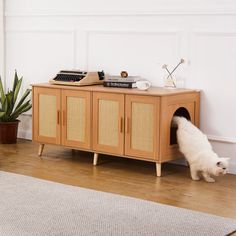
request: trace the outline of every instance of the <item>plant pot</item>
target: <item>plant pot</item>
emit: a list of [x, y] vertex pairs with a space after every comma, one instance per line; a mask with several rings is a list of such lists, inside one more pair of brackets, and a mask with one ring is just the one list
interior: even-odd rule
[[0, 122], [0, 143], [3, 144], [9, 144], [16, 143], [17, 139], [17, 135], [19, 120], [15, 120], [17, 121], [9, 122]]

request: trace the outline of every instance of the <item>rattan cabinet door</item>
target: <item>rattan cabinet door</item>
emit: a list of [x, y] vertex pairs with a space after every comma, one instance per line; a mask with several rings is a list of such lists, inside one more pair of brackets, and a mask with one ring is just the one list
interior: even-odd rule
[[125, 112], [126, 116], [125, 125], [125, 155], [130, 156], [140, 157], [146, 159], [157, 159], [159, 147], [158, 148], [159, 140], [159, 98], [157, 97], [144, 96], [126, 95], [126, 108]]
[[61, 130], [60, 128], [61, 118], [60, 105], [61, 107], [60, 98], [60, 89], [52, 89], [40, 87], [34, 87], [33, 90], [33, 128], [34, 126], [33, 133], [33, 140], [43, 143], [60, 144], [60, 134]]
[[62, 90], [62, 144], [66, 146], [76, 147], [80, 148], [89, 149], [90, 147], [90, 130], [91, 124], [90, 126], [91, 120], [91, 93], [87, 91]]
[[102, 93], [98, 92], [94, 92], [93, 95], [93, 148], [95, 151], [108, 153], [115, 154], [119, 154], [124, 155], [124, 95], [122, 94]]

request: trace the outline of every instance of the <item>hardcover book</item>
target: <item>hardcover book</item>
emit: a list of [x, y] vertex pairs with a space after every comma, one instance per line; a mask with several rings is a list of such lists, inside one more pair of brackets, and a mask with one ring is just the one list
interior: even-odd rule
[[121, 82], [107, 81], [103, 81], [103, 86], [106, 87], [113, 87], [128, 88], [136, 88], [137, 86], [136, 87], [136, 82]]
[[136, 76], [128, 76], [127, 78], [123, 78], [119, 76], [108, 76], [103, 82], [104, 87], [112, 87], [129, 88], [136, 88], [136, 81], [140, 80], [140, 77]]

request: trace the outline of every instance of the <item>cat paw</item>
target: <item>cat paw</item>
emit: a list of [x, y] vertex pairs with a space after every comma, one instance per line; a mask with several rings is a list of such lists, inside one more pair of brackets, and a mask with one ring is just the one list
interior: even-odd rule
[[201, 180], [200, 179], [200, 177], [196, 176], [197, 177], [192, 177], [192, 180], [197, 181]]
[[206, 178], [205, 181], [209, 183], [214, 183], [215, 181], [215, 179], [211, 178]]

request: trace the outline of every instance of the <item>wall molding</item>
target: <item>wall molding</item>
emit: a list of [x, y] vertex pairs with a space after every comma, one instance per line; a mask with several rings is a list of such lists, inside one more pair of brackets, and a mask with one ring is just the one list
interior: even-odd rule
[[[189, 33], [189, 43], [192, 45], [196, 44], [196, 42], [197, 38], [202, 37], [236, 37], [236, 32], [235, 30], [233, 31], [217, 30], [219, 31], [203, 30], [196, 30], [194, 31]], [[191, 50], [190, 51], [190, 56], [193, 60], [193, 55], [197, 53], [195, 53], [195, 48]]]
[[207, 135], [208, 139], [211, 141], [221, 142], [225, 143], [236, 144], [236, 138], [226, 137], [211, 135]]
[[32, 33], [49, 34], [71, 34], [73, 43], [73, 66], [75, 69], [77, 60], [76, 57], [77, 39], [77, 35], [76, 37], [77, 32], [76, 29], [72, 28], [73, 29], [39, 29], [29, 28], [27, 29], [5, 29], [5, 34], [14, 33], [18, 34], [23, 33]]
[[33, 28], [21, 29], [7, 29], [6, 27], [5, 32], [6, 33], [47, 33], [51, 34], [64, 33], [69, 33], [73, 34], [75, 31], [75, 29], [55, 29], [57, 30], [53, 29], [37, 29]]
[[192, 37], [209, 36], [208, 37], [212, 36], [221, 37], [236, 37], [236, 32], [235, 30], [233, 31], [195, 31], [191, 33], [192, 35]]
[[170, 15], [190, 15], [188, 16], [195, 15], [230, 15], [236, 15], [236, 9], [224, 8], [213, 8], [203, 9], [205, 8], [200, 9], [184, 8], [177, 9], [173, 9], [161, 8], [163, 9], [153, 10], [144, 10], [114, 11], [87, 11], [67, 12], [54, 12], [36, 13], [20, 12], [22, 13], [14, 12], [5, 12], [5, 17], [72, 17], [95, 16], [106, 16], [110, 17], [115, 16], [122, 16], [120, 17], [127, 16], [147, 16]]
[[90, 67], [89, 66], [89, 49], [90, 45], [89, 44], [89, 40], [92, 34], [102, 34], [113, 35], [117, 34], [124, 35], [166, 35], [172, 35], [176, 37], [176, 53], [179, 54], [178, 49], [179, 51], [178, 45], [179, 47], [181, 37], [181, 33], [182, 31], [177, 29], [159, 30], [137, 30], [129, 29], [121, 30], [123, 29], [115, 30], [102, 30], [88, 29], [90, 30], [85, 30], [86, 36], [86, 46], [85, 44], [86, 50], [85, 56], [86, 58], [86, 68]]
[[137, 30], [129, 29], [121, 30], [123, 29], [115, 30], [111, 30], [99, 29], [101, 30], [93, 29], [89, 29], [84, 31], [88, 34], [94, 33], [93, 34], [126, 34], [159, 34], [177, 34], [181, 33], [181, 30], [174, 29], [162, 30]]

